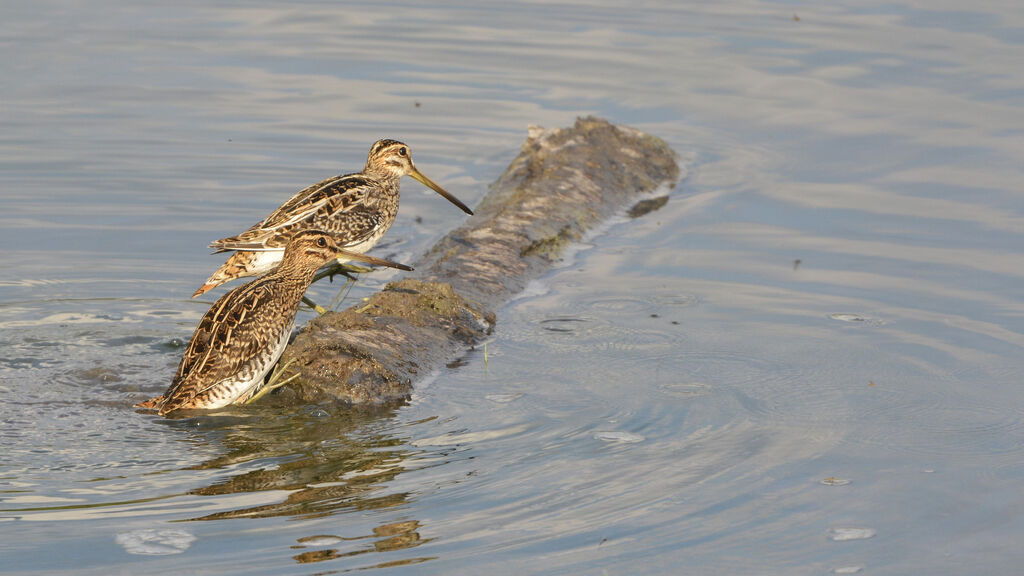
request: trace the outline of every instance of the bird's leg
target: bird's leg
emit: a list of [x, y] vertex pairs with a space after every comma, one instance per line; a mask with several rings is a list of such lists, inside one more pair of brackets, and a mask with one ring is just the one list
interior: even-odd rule
[[282, 381], [278, 382], [281, 378], [283, 374], [296, 359], [292, 358], [287, 363], [283, 364], [278, 363], [274, 368], [268, 380], [261, 388], [257, 390], [255, 394], [245, 401], [244, 404], [252, 404], [270, 392], [287, 384], [301, 375], [301, 373], [297, 373], [290, 376]]
[[325, 314], [328, 310], [318, 305], [306, 296], [302, 296], [302, 302], [311, 308], [320, 315]]
[[[341, 275], [346, 277], [346, 282], [339, 293], [332, 302], [331, 309], [335, 309], [344, 299], [351, 287], [358, 280], [353, 274], [368, 272], [373, 269], [334, 261], [321, 269], [314, 277], [312, 281], [314, 283], [324, 278], [328, 278], [333, 282], [334, 275]], [[328, 309], [318, 305], [307, 297], [303, 296], [302, 302], [309, 306], [320, 315], [326, 314]]]
[[330, 309], [336, 311], [341, 304], [345, 300], [352, 288], [356, 284], [356, 279], [348, 279], [337, 294], [332, 301]]
[[324, 278], [329, 278], [333, 282], [334, 275], [340, 275], [344, 276], [350, 280], [354, 281], [357, 279], [351, 274], [356, 273], [362, 273], [371, 271], [370, 268], [363, 267], [349, 264], [345, 264], [334, 261], [321, 269], [314, 277], [313, 281], [314, 283]]

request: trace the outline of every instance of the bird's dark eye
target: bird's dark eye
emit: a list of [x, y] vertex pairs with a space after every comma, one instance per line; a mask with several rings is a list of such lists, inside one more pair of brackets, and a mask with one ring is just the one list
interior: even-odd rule
[[326, 241], [324, 237], [321, 237], [317, 238], [317, 245], [320, 247], [325, 247], [326, 245]]
[[399, 149], [398, 152], [400, 156], [406, 156], [407, 154], [407, 148], [403, 147]]

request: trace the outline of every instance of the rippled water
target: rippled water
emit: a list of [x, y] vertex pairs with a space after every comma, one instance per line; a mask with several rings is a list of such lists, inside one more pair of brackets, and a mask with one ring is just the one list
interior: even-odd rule
[[[1024, 358], [1024, 200], [1020, 194], [1024, 149], [1024, 10], [1012, 2], [769, 3], [738, 0], [697, 6], [668, 2], [463, 5], [288, 3], [7, 3], [0, 29], [0, 195], [0, 550], [4, 571], [29, 574], [181, 573], [325, 574], [372, 568], [408, 574], [924, 574], [1015, 573], [1024, 533]], [[242, 230], [311, 181], [360, 167], [372, 140], [390, 136], [410, 143], [422, 170], [473, 206], [516, 153], [529, 125], [564, 126], [592, 113], [665, 137], [691, 172], [664, 208], [637, 220], [621, 217], [503, 309], [493, 339], [420, 386], [408, 406], [368, 414], [317, 405], [285, 410], [268, 405], [173, 422], [134, 412], [129, 405], [165, 389], [190, 332], [208, 304], [187, 299], [220, 260], [207, 254], [205, 242]], [[407, 262], [463, 219], [462, 214], [410, 180], [397, 224], [374, 254]], [[353, 303], [395, 276], [386, 270], [364, 275], [345, 301]], [[339, 285], [314, 286], [313, 298], [330, 301]]]

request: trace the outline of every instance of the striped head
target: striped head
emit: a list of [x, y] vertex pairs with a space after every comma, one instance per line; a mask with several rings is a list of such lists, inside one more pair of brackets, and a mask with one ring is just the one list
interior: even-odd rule
[[376, 175], [397, 180], [403, 176], [408, 175], [436, 192], [454, 204], [468, 214], [473, 215], [472, 211], [460, 201], [440, 186], [421, 173], [415, 166], [412, 159], [410, 147], [399, 141], [388, 139], [381, 139], [374, 143], [369, 153], [364, 173]]
[[411, 156], [411, 151], [407, 145], [396, 140], [382, 139], [374, 143], [369, 152], [365, 171], [380, 174], [389, 174], [396, 178], [411, 174], [415, 169]]
[[315, 271], [328, 262], [335, 259], [341, 249], [332, 235], [325, 231], [316, 229], [302, 231], [293, 236], [286, 247], [281, 266], [298, 267], [302, 269]]

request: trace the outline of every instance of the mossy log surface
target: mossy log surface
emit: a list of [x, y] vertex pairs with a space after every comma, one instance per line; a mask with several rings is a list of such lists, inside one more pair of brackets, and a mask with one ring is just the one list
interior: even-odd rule
[[301, 376], [265, 400], [290, 403], [339, 402], [356, 405], [378, 405], [407, 399], [416, 382], [488, 336], [496, 321], [495, 311], [556, 262], [567, 245], [579, 239], [601, 221], [662, 187], [673, 187], [681, 176], [674, 151], [658, 138], [596, 118], [581, 118], [570, 128], [546, 130], [532, 126], [519, 155], [495, 183], [467, 223], [447, 235], [421, 258], [408, 278], [391, 283], [364, 302], [343, 311], [330, 312], [310, 321], [291, 343], [280, 361]]

